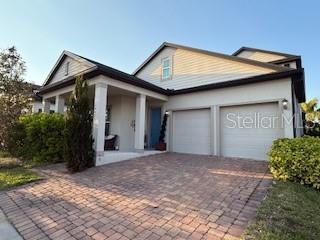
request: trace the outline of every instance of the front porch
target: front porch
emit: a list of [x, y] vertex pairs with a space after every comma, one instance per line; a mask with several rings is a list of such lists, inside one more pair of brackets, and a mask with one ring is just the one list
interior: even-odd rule
[[110, 150], [108, 151], [104, 151], [103, 159], [102, 157], [99, 162], [96, 162], [96, 166], [98, 166], [110, 163], [118, 162], [135, 158], [141, 157], [154, 155], [164, 153], [163, 151], [151, 150], [146, 150], [142, 152], [125, 152], [114, 150], [115, 151]]
[[[111, 78], [100, 75], [87, 81], [89, 88], [89, 96], [91, 103], [94, 118], [93, 121], [93, 128], [94, 148], [96, 152], [96, 165], [102, 165], [107, 163], [116, 162], [138, 157], [161, 153], [153, 150], [154, 146], [158, 139], [160, 133], [161, 121], [166, 110], [164, 105], [167, 100], [167, 96], [125, 83], [117, 81]], [[65, 106], [74, 88], [74, 85], [43, 95], [43, 112], [49, 112], [48, 104], [54, 102], [55, 104], [55, 112], [62, 113], [66, 112]], [[112, 147], [106, 145], [107, 137], [112, 135], [117, 137]]]

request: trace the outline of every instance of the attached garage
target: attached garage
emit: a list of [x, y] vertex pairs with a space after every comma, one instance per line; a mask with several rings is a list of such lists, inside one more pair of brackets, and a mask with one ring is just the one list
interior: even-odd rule
[[[212, 114], [210, 108], [203, 109], [176, 111], [172, 111], [172, 134], [171, 151], [181, 153], [200, 154], [207, 155], [216, 154], [214, 149], [218, 149], [216, 153], [222, 156], [228, 157], [245, 158], [259, 160], [267, 160], [267, 153], [271, 146], [273, 141], [284, 136], [284, 130], [282, 126], [281, 112], [278, 102], [270, 102], [266, 103], [246, 104], [229, 106], [217, 107], [218, 115]], [[217, 116], [217, 119], [213, 119], [213, 116]]]
[[172, 151], [175, 152], [182, 153], [203, 154], [207, 155], [211, 154], [210, 125], [211, 122], [210, 117], [210, 109], [198, 109], [196, 110], [174, 111], [172, 115], [173, 116], [172, 123], [173, 124], [172, 131]]
[[278, 103], [274, 102], [275, 103], [269, 103], [245, 105], [222, 107], [220, 109], [220, 150], [222, 156], [247, 158], [261, 160], [267, 160], [267, 152], [271, 145], [273, 140], [283, 136], [283, 128], [281, 128], [281, 121]]

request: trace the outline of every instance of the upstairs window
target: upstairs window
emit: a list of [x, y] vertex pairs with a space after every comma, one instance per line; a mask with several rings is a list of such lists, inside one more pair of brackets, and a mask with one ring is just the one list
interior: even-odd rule
[[69, 73], [69, 62], [66, 62], [64, 66], [64, 73], [66, 77]]
[[162, 78], [163, 80], [170, 79], [172, 76], [172, 59], [171, 57], [167, 57], [162, 59]]

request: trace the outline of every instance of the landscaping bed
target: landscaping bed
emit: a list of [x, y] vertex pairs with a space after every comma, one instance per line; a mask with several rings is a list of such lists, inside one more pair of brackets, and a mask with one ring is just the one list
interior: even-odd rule
[[21, 185], [35, 181], [41, 179], [41, 178], [38, 174], [31, 170], [30, 169], [35, 166], [37, 166], [37, 164], [36, 163], [32, 164], [26, 164], [22, 162], [16, 158], [10, 157], [10, 155], [6, 153], [0, 152], [0, 190], [4, 190], [10, 187]]
[[320, 138], [316, 137], [305, 136], [303, 137], [290, 139], [286, 138], [275, 140], [269, 153], [269, 167], [275, 181], [266, 199], [259, 208], [257, 216], [253, 223], [249, 226], [244, 236], [245, 239], [269, 240], [269, 239], [276, 240], [316, 240], [320, 239], [320, 142]]
[[312, 240], [312, 239], [316, 240], [320, 239], [320, 192], [310, 187], [302, 185], [298, 183], [286, 182], [275, 182], [269, 193], [267, 199], [262, 204], [258, 211], [257, 217], [247, 229], [243, 239], [268, 240]]

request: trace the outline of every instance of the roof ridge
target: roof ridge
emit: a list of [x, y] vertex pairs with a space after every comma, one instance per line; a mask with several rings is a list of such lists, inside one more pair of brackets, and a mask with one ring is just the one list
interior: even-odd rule
[[121, 74], [128, 77], [129, 78], [131, 78], [131, 80], [135, 80], [140, 82], [146, 85], [148, 85], [159, 90], [166, 91], [166, 89], [151, 83], [138, 77], [123, 71], [109, 66], [96, 61], [79, 55], [71, 52], [69, 52], [75, 55], [88, 61], [93, 64], [97, 67], [97, 70], [104, 71], [112, 72], [116, 73]]
[[97, 65], [98, 68], [99, 66], [99, 65], [103, 67], [106, 67], [110, 69], [118, 72], [121, 73], [126, 74], [137, 78], [139, 77], [134, 76], [134, 75], [121, 70], [117, 69], [113, 67], [111, 67], [108, 65], [102, 63], [95, 60], [89, 59], [91, 58], [84, 57], [72, 52], [69, 53], [71, 53], [90, 62], [95, 65]]
[[245, 50], [252, 51], [257, 51], [271, 54], [275, 54], [289, 58], [287, 57], [299, 57], [299, 55], [297, 55], [286, 53], [275, 51], [262, 49], [258, 48], [255, 48], [243, 46], [237, 50], [233, 53], [232, 52], [232, 56], [236, 56], [237, 55], [241, 52]]

